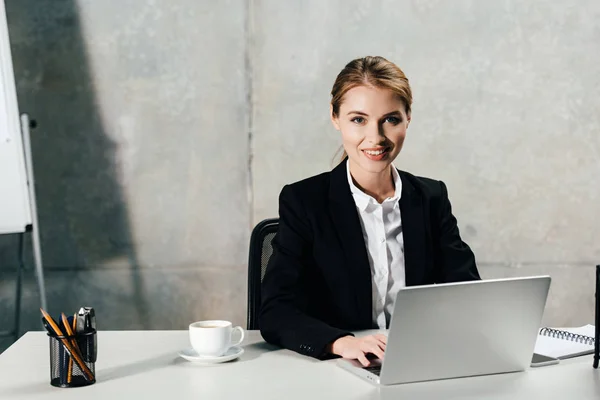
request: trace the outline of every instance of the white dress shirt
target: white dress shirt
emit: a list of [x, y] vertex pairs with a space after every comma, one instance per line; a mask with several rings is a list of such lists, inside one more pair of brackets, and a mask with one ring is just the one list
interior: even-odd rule
[[392, 313], [397, 292], [405, 286], [405, 268], [403, 235], [399, 202], [403, 185], [396, 169], [392, 164], [392, 174], [395, 187], [395, 193], [393, 197], [385, 199], [380, 205], [376, 200], [359, 189], [354, 183], [350, 174], [348, 161], [346, 166], [349, 185], [360, 219], [371, 270], [372, 286], [373, 321], [381, 329], [389, 328]]

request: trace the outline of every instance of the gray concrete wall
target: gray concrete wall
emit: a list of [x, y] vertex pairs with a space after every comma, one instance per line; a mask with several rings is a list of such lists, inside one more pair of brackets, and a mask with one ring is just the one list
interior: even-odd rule
[[395, 165], [413, 173], [445, 180], [463, 237], [474, 248], [483, 278], [549, 274], [554, 278], [544, 322], [561, 326], [593, 323], [593, 265], [600, 263], [600, 139], [600, 31], [598, 23], [600, 4], [596, 2], [509, 2], [435, 1], [402, 2], [377, 1], [348, 3], [341, 1], [299, 1], [295, 7], [276, 1], [256, 1], [256, 26], [254, 56], [254, 148], [271, 150], [269, 157], [254, 157], [253, 181], [255, 198], [254, 221], [272, 215], [280, 187], [287, 182], [328, 169], [340, 139], [329, 123], [327, 114], [328, 90], [346, 61], [368, 54], [385, 56], [403, 68], [411, 82], [414, 96], [413, 117], [404, 148]]
[[[245, 323], [245, 279], [248, 241], [250, 232], [246, 70], [245, 65], [247, 14], [244, 1], [200, 2], [193, 0], [154, 4], [140, 1], [60, 1], [19, 0], [6, 2], [20, 108], [35, 117], [40, 125], [32, 137], [40, 223], [50, 312], [72, 312], [85, 303], [97, 308], [101, 329], [186, 329], [189, 322], [205, 318], [223, 318]], [[12, 301], [12, 281], [7, 266], [14, 263], [13, 238], [2, 238], [1, 325], [8, 324]], [[39, 313], [34, 281], [28, 276], [24, 305], [24, 329], [38, 329]]]
[[[270, 0], [208, 1], [180, 0], [166, 3], [136, 1], [8, 0], [7, 7], [20, 106], [38, 119], [40, 126], [32, 139], [51, 312], [70, 311], [85, 303], [99, 308], [102, 329], [184, 329], [189, 321], [218, 316], [245, 324], [247, 246], [251, 227], [261, 219], [277, 215], [277, 197], [282, 185], [331, 168], [340, 139], [328, 120], [329, 90], [338, 71], [351, 59], [369, 54], [386, 56], [406, 71], [414, 91], [413, 121], [397, 167], [446, 181], [464, 239], [474, 248], [484, 278], [550, 274], [553, 281], [544, 324], [575, 325], [593, 322], [593, 265], [600, 262], [600, 184], [600, 46], [600, 3], [593, 1], [474, 2], [470, 1], [283, 1]], [[9, 323], [15, 237], [0, 241], [0, 325]], [[37, 329], [38, 313], [34, 281], [28, 276], [24, 306], [24, 329]]]

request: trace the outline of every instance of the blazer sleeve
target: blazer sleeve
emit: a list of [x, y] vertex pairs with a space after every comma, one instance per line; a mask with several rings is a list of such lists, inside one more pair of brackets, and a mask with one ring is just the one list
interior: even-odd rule
[[469, 246], [461, 239], [456, 219], [452, 212], [451, 204], [448, 197], [448, 193], [446, 185], [440, 181], [441, 191], [439, 213], [439, 247], [441, 266], [441, 278], [442, 282], [452, 282], [477, 280], [481, 279], [477, 269], [475, 257]]
[[281, 346], [305, 355], [321, 359], [330, 357], [325, 351], [328, 344], [343, 336], [350, 335], [351, 333], [335, 328], [307, 314], [307, 308], [310, 284], [306, 279], [306, 269], [312, 258], [312, 233], [301, 200], [294, 194], [292, 186], [287, 185], [282, 189], [279, 199], [279, 224], [278, 231], [273, 241], [273, 251], [262, 284], [262, 300], [259, 318], [259, 325], [262, 336], [267, 342]]

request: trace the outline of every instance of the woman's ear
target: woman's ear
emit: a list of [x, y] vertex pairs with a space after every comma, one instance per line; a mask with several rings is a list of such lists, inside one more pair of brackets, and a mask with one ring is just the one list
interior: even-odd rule
[[407, 115], [407, 129], [410, 124], [411, 120], [411, 112], [408, 112]]
[[330, 115], [331, 121], [335, 129], [339, 131], [340, 130], [339, 121], [338, 117], [334, 115], [333, 108], [332, 104], [330, 104]]

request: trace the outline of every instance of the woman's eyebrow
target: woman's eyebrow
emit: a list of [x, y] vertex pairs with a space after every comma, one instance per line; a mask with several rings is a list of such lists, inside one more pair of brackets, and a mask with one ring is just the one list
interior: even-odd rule
[[383, 115], [383, 118], [391, 116], [396, 116], [394, 115], [401, 116], [401, 113], [397, 110], [390, 112]]
[[361, 111], [350, 111], [346, 114], [348, 115], [352, 114], [356, 114], [366, 116], [368, 116], [368, 114]]
[[[401, 114], [398, 110], [394, 110], [383, 115], [382, 118], [383, 118], [395, 115], [401, 116]], [[357, 111], [353, 110], [348, 112], [347, 115], [354, 114], [365, 116], [370, 116], [366, 113], [361, 111]]]

